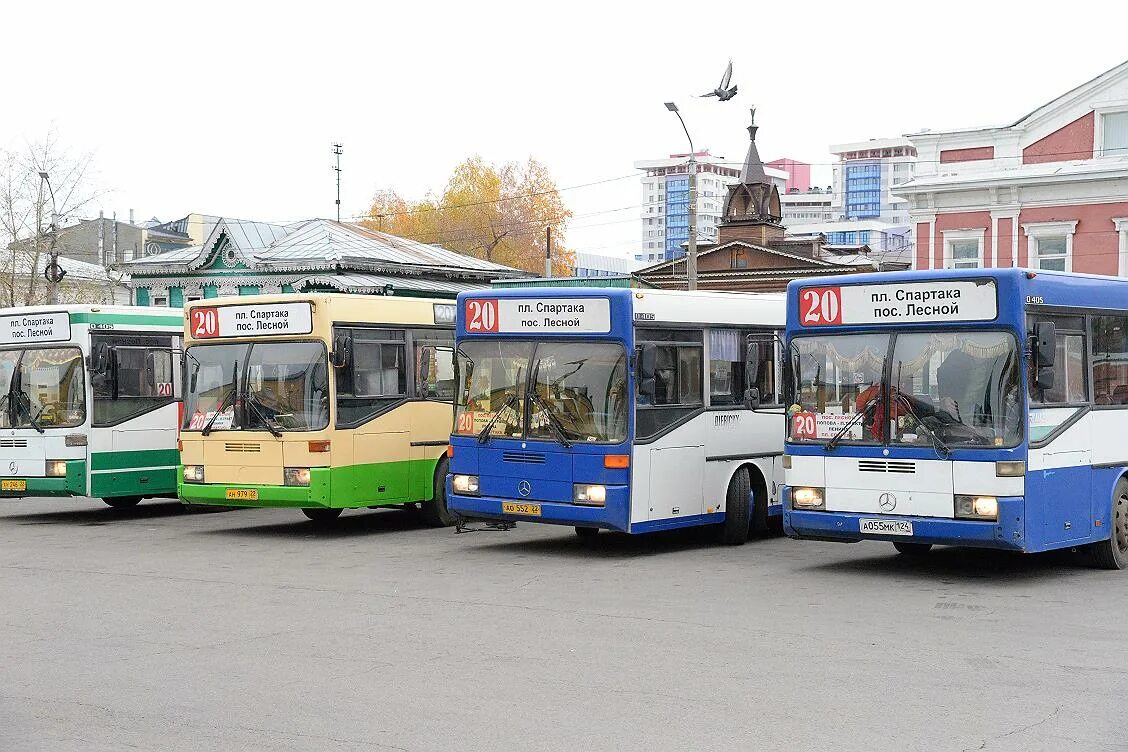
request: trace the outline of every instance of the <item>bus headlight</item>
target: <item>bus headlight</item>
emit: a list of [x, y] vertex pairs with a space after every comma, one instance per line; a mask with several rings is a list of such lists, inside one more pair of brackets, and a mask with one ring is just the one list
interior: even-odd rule
[[956, 495], [955, 500], [955, 517], [959, 519], [996, 520], [998, 516], [998, 505], [997, 498], [993, 496], [982, 496]]
[[47, 460], [46, 465], [46, 477], [66, 477], [66, 460]]
[[797, 487], [792, 489], [792, 507], [813, 510], [825, 510], [825, 505], [824, 492], [822, 488], [808, 487]]
[[288, 467], [284, 469], [284, 486], [310, 486], [310, 468], [296, 468]]
[[605, 505], [606, 499], [606, 486], [597, 484], [573, 484], [573, 500], [575, 504], [601, 506]]
[[204, 468], [200, 465], [184, 465], [183, 478], [185, 483], [202, 483], [204, 480]]
[[479, 476], [475, 475], [456, 474], [452, 476], [452, 489], [457, 493], [469, 495], [478, 495], [479, 491]]

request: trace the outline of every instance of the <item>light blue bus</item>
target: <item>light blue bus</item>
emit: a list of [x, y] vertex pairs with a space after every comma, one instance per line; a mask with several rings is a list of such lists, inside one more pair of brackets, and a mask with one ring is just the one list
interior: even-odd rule
[[839, 541], [884, 540], [906, 555], [922, 555], [935, 544], [985, 547], [1027, 552], [1086, 546], [1099, 566], [1112, 569], [1128, 567], [1128, 289], [1126, 280], [1039, 270], [999, 269], [891, 273], [796, 281], [789, 284], [785, 368], [788, 410], [783, 507], [785, 532], [795, 538]]
[[605, 530], [633, 533], [715, 524], [725, 543], [741, 544], [751, 532], [767, 528], [770, 514], [778, 512], [784, 410], [777, 387], [775, 343], [783, 330], [783, 295], [578, 288], [533, 288], [464, 293], [458, 297], [456, 422], [450, 441], [448, 507], [462, 517], [505, 522], [526, 521], [572, 526], [582, 536]]

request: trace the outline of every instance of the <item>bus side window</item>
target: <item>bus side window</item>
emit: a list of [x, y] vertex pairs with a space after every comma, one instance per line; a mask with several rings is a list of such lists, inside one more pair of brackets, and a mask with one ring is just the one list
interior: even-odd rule
[[453, 347], [430, 344], [417, 344], [415, 362], [415, 382], [417, 386], [417, 396], [430, 400], [445, 401], [453, 401], [455, 388], [454, 379]]
[[702, 409], [704, 405], [703, 384], [703, 332], [699, 330], [637, 330], [636, 343], [646, 342], [655, 345], [655, 392], [652, 404], [639, 403], [637, 415], [637, 435], [641, 438], [655, 435], [688, 416]]
[[[757, 386], [761, 396], [761, 404], [769, 405], [778, 403], [775, 389], [776, 351], [773, 333], [767, 330], [735, 329], [716, 328], [709, 331], [710, 407], [739, 407], [743, 405], [745, 389], [749, 386]], [[759, 375], [756, 384], [751, 385], [745, 384], [745, 368], [746, 346], [750, 340], [760, 343]]]
[[345, 367], [336, 369], [338, 427], [354, 426], [370, 419], [407, 397], [404, 332], [399, 330], [352, 328], [353, 345], [351, 362]]
[[1054, 386], [1048, 389], [1038, 389], [1031, 380], [1030, 389], [1031, 405], [1064, 405], [1085, 403], [1088, 399], [1084, 323], [1080, 316], [1059, 316], [1051, 319], [1056, 325], [1056, 355], [1054, 365]]
[[132, 335], [128, 336], [92, 338], [92, 342], [105, 341], [112, 349], [113, 372], [110, 378], [97, 380], [94, 384], [94, 403], [93, 420], [95, 425], [112, 425], [141, 415], [170, 403], [176, 399], [172, 348], [174, 343], [173, 338], [155, 335]]

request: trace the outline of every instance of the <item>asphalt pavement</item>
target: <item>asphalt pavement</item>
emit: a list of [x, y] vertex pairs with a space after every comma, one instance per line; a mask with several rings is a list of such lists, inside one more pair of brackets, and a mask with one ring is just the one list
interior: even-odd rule
[[185, 511], [176, 503], [151, 501], [129, 510], [112, 510], [96, 500], [0, 500], [0, 750], [638, 750], [1125, 750], [1128, 742], [1128, 574], [1096, 570], [1071, 551], [1037, 557], [941, 548], [921, 562], [899, 557], [889, 544], [802, 543], [775, 536], [728, 549], [699, 530], [636, 538], [606, 534], [582, 540], [566, 528], [522, 524], [512, 531], [462, 534], [426, 528], [410, 511], [346, 512], [331, 530], [317, 530], [296, 510]]

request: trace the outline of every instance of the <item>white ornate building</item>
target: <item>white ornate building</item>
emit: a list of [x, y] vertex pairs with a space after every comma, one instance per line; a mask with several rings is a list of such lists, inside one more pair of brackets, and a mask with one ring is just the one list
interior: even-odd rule
[[453, 298], [461, 290], [487, 288], [492, 279], [528, 276], [525, 272], [353, 224], [317, 219], [284, 225], [227, 218], [209, 218], [215, 221], [201, 224], [201, 243], [189, 247], [145, 256], [118, 265], [130, 275], [134, 304], [145, 306], [180, 306], [188, 301], [219, 296], [318, 291]]

